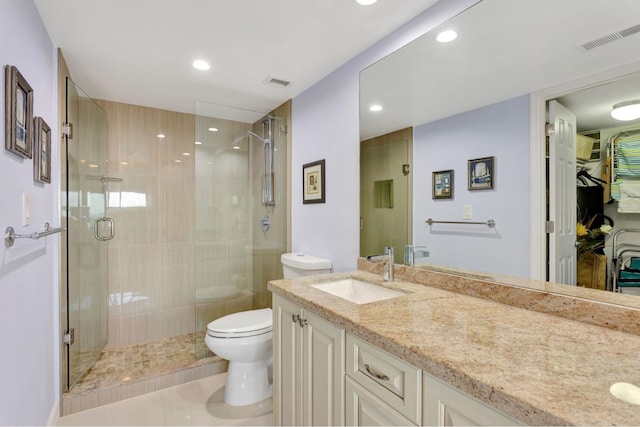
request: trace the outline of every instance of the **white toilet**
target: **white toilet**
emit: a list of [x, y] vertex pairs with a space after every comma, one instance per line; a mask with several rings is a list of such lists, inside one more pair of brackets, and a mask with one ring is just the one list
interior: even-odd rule
[[224, 397], [226, 403], [233, 406], [243, 406], [255, 403], [272, 396], [272, 386], [269, 377], [272, 364], [272, 332], [273, 316], [270, 308], [235, 313], [216, 319], [208, 324], [205, 342], [208, 348], [217, 355], [229, 361]]
[[[272, 395], [272, 384], [270, 380], [272, 365], [272, 336], [273, 316], [270, 308], [235, 313], [216, 319], [208, 324], [205, 342], [208, 348], [217, 355], [229, 361], [224, 399], [227, 404], [234, 406], [243, 406], [252, 404], [268, 398]], [[329, 260], [299, 253], [290, 253], [281, 255], [284, 278], [291, 278], [331, 272], [331, 261]]]
[[283, 268], [283, 275], [285, 279], [289, 279], [304, 276], [308, 276], [329, 273], [331, 272], [332, 265], [331, 260], [313, 256], [297, 252], [287, 253], [281, 255], [281, 261]]

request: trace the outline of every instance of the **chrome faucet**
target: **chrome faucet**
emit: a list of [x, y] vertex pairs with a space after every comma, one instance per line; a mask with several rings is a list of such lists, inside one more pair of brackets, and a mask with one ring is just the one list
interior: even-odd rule
[[415, 266], [415, 259], [416, 255], [423, 257], [429, 257], [429, 252], [425, 246], [410, 245], [406, 245], [404, 253], [404, 264], [408, 266]]
[[394, 248], [389, 246], [384, 248], [384, 255], [371, 255], [366, 257], [368, 262], [380, 261], [384, 261], [383, 270], [383, 281], [394, 281]]

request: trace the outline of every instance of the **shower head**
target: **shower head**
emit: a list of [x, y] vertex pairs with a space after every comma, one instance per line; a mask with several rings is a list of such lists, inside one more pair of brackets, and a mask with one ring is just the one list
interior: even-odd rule
[[248, 130], [248, 133], [253, 136], [257, 138], [263, 142], [264, 143], [270, 143], [269, 138], [264, 138], [258, 135], [250, 130]]

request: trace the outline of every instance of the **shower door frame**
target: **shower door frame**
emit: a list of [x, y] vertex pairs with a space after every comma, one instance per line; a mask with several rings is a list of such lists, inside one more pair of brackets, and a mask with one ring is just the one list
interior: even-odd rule
[[[106, 345], [108, 338], [108, 276], [108, 258], [105, 243], [104, 233], [99, 230], [100, 223], [108, 219], [106, 215], [108, 199], [107, 187], [108, 155], [108, 123], [106, 113], [88, 95], [86, 99], [102, 119], [96, 122], [101, 125], [97, 134], [82, 131], [80, 119], [76, 124], [75, 135], [73, 127], [69, 125], [71, 100], [69, 94], [72, 88], [86, 95], [68, 76], [61, 76], [64, 89], [61, 95], [63, 122], [61, 161], [63, 202], [62, 209], [62, 220], [68, 231], [62, 244], [61, 287], [61, 325], [63, 333], [63, 342], [61, 350], [61, 384], [63, 393], [69, 391], [73, 386], [93, 365]], [[90, 269], [92, 273], [98, 271], [98, 275], [83, 281], [74, 267], [80, 268], [82, 253], [86, 260], [98, 262], [98, 267]], [[81, 173], [81, 166], [84, 160], [88, 163], [98, 161], [97, 176]], [[70, 221], [72, 217], [76, 219], [78, 232], [83, 229], [82, 218], [86, 219], [86, 225], [91, 224], [82, 237], [73, 234], [74, 228]], [[80, 308], [85, 305], [98, 308], [98, 313], [92, 313], [88, 321]], [[76, 175], [78, 187], [77, 197], [71, 197], [70, 177]], [[88, 333], [77, 326], [89, 324], [96, 320], [97, 315], [97, 329]], [[84, 358], [83, 350], [89, 355], [90, 362], [80, 363], [81, 369], [76, 372], [73, 365]], [[69, 166], [72, 159], [71, 148], [74, 144], [76, 152], [75, 166]], [[97, 276], [97, 287], [90, 292], [86, 284], [93, 281]], [[73, 238], [78, 239], [78, 245], [84, 245], [83, 249], [71, 248]], [[86, 152], [86, 146], [98, 147], [98, 154]], [[95, 334], [99, 336], [96, 345], [86, 344], [92, 341]], [[80, 313], [76, 319], [72, 319], [72, 311]], [[71, 260], [70, 250], [75, 252], [75, 259]], [[73, 212], [73, 203], [78, 204]], [[112, 222], [109, 231], [114, 231]], [[82, 140], [86, 133], [90, 137]], [[78, 118], [82, 114], [78, 108]], [[97, 302], [90, 302], [95, 297]], [[75, 342], [76, 335], [80, 342]]]

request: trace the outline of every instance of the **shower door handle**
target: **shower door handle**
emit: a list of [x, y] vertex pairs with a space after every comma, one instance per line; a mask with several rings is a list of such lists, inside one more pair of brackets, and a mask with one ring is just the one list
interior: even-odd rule
[[[103, 241], [107, 241], [113, 239], [115, 232], [115, 225], [113, 219], [108, 217], [103, 217], [96, 220], [94, 231], [94, 236], [96, 240]], [[101, 236], [99, 232], [100, 224], [104, 222], [109, 225], [109, 233], [105, 236]]]

